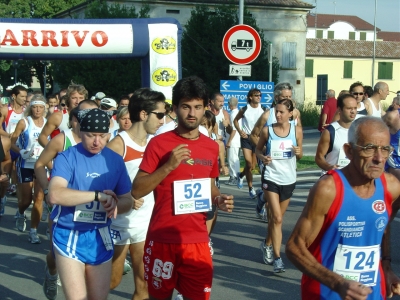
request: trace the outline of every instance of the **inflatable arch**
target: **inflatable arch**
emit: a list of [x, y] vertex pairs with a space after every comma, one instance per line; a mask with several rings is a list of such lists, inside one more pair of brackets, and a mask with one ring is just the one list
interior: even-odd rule
[[98, 59], [141, 58], [141, 70], [142, 85], [164, 93], [167, 99], [171, 99], [173, 86], [181, 77], [181, 55], [180, 44], [182, 33], [182, 27], [176, 19], [168, 18], [140, 19], [8, 19], [0, 18], [0, 59], [15, 60], [21, 59], [38, 60]]

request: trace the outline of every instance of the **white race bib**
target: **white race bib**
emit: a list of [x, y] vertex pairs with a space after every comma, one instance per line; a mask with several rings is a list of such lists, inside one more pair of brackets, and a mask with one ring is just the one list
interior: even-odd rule
[[32, 156], [24, 161], [28, 162], [32, 162], [35, 163], [38, 159], [44, 148], [37, 143], [36, 142], [33, 148], [33, 156]]
[[339, 152], [338, 163], [339, 167], [342, 168], [346, 166], [350, 163], [350, 161], [347, 157], [344, 151], [343, 147], [342, 147]]
[[212, 209], [211, 202], [211, 182], [210, 178], [204, 178], [200, 179], [186, 180], [174, 181], [174, 206], [176, 215], [209, 211]]
[[375, 286], [377, 283], [377, 277], [379, 269], [380, 259], [380, 245], [368, 246], [350, 246], [339, 244], [336, 252], [333, 270], [336, 273], [349, 280], [353, 280], [368, 286]]
[[293, 145], [292, 140], [271, 140], [271, 158], [274, 159], [288, 159], [292, 157], [293, 155]]
[[106, 223], [107, 221], [107, 214], [103, 206], [100, 202], [101, 201], [93, 201], [85, 204], [77, 205], [75, 208], [74, 217], [74, 221], [78, 222], [95, 223]]

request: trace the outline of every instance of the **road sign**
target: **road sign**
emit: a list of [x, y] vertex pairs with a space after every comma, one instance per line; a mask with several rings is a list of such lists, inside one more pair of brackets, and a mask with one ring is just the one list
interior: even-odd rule
[[257, 31], [253, 28], [247, 25], [242, 24], [240, 25], [236, 25], [232, 27], [228, 30], [224, 36], [222, 43], [222, 47], [225, 55], [230, 61], [236, 64], [242, 65], [251, 63], [257, 58], [261, 51], [261, 39]]
[[251, 76], [251, 65], [236, 65], [230, 64], [229, 67], [229, 76]]
[[228, 100], [232, 97], [236, 97], [238, 100], [238, 105], [240, 108], [247, 105], [247, 95], [250, 89], [256, 88], [260, 90], [262, 94], [261, 104], [264, 106], [269, 107], [271, 106], [273, 99], [274, 82], [247, 81], [227, 80], [220, 80], [220, 93], [224, 96], [225, 102], [225, 109], [229, 110], [228, 104]]

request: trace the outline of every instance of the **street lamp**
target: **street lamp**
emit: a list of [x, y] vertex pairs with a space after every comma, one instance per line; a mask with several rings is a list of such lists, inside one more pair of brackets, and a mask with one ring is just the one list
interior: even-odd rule
[[14, 83], [16, 86], [17, 82], [17, 73], [18, 61], [14, 60], [13, 59], [14, 74]]
[[41, 62], [44, 66], [44, 73], [43, 78], [44, 84], [44, 88], [43, 93], [45, 99], [46, 97], [46, 78], [47, 74], [46, 76], [47, 66], [51, 63], [48, 61], [41, 61]]

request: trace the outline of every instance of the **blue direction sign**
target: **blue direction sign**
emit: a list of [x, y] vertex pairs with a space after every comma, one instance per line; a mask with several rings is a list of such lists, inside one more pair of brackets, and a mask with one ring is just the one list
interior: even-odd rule
[[231, 97], [235, 97], [238, 99], [238, 103], [239, 109], [247, 104], [247, 95], [250, 89], [256, 88], [260, 90], [262, 94], [261, 105], [268, 108], [271, 106], [273, 99], [274, 82], [245, 81], [229, 80], [220, 80], [220, 93], [224, 96], [225, 102], [225, 110], [226, 108], [229, 112], [228, 101]]

